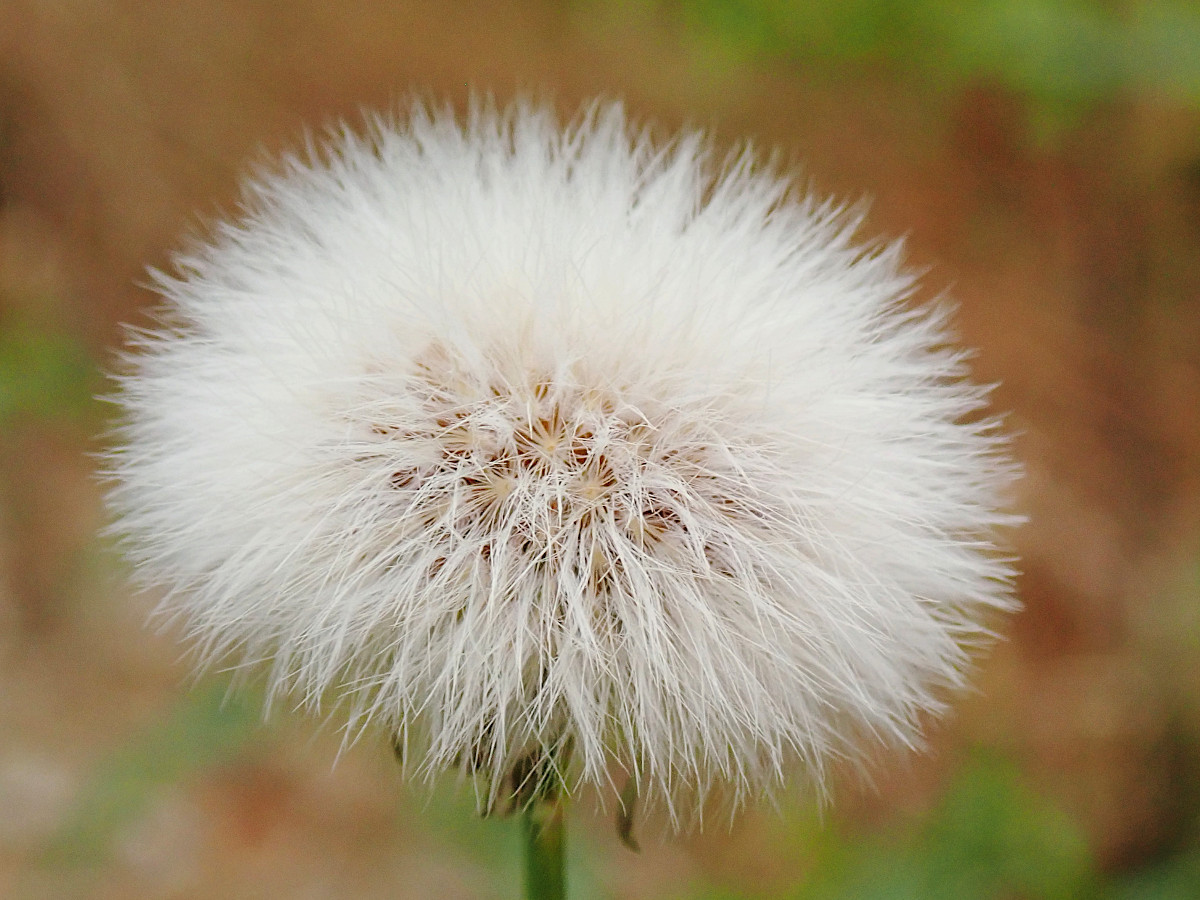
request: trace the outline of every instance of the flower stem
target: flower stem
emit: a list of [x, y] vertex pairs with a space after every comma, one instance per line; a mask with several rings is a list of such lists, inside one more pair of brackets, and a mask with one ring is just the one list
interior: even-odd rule
[[523, 816], [523, 827], [525, 842], [525, 883], [527, 900], [563, 900], [565, 895], [564, 858], [565, 835], [563, 802], [560, 796], [556, 793], [544, 794], [526, 806]]

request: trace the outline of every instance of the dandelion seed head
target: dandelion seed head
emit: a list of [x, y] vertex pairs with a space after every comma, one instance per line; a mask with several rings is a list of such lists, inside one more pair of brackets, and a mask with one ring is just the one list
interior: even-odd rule
[[704, 139], [690, 133], [663, 147], [631, 127], [618, 105], [596, 105], [565, 129], [542, 107], [477, 105], [465, 122], [420, 105], [260, 176], [248, 187], [245, 215], [178, 260], [176, 276], [159, 276], [166, 325], [138, 336], [118, 397], [126, 417], [111, 459], [111, 502], [132, 559], [146, 582], [168, 589], [162, 610], [183, 623], [205, 663], [232, 659], [265, 667], [270, 692], [315, 709], [335, 699], [347, 713], [350, 733], [379, 725], [393, 733], [410, 769], [427, 776], [449, 769], [484, 775], [488, 803], [533, 759], [554, 759], [568, 785], [607, 784], [618, 770], [683, 817], [719, 784], [739, 798], [774, 790], [795, 774], [820, 786], [831, 760], [860, 758], [870, 745], [917, 742], [919, 720], [962, 684], [971, 653], [989, 639], [988, 617], [1011, 606], [1011, 565], [993, 546], [1014, 467], [948, 332], [946, 306], [915, 308], [896, 245], [858, 246], [853, 213], [797, 195], [788, 180], [743, 154], [717, 166]]

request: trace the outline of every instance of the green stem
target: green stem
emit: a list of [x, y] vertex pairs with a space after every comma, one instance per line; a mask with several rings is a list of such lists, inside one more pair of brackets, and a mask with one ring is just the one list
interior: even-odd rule
[[523, 817], [523, 828], [525, 840], [525, 883], [527, 900], [563, 900], [565, 895], [564, 858], [565, 835], [563, 802], [556, 792], [549, 796], [543, 795], [527, 805]]

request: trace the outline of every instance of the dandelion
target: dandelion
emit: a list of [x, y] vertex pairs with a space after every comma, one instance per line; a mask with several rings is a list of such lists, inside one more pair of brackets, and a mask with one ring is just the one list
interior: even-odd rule
[[913, 308], [897, 245], [856, 246], [854, 214], [798, 195], [789, 181], [744, 153], [715, 166], [703, 137], [689, 133], [664, 146], [629, 125], [619, 105], [595, 105], [564, 129], [544, 107], [476, 105], [465, 122], [418, 104], [400, 121], [375, 120], [366, 137], [345, 133], [249, 184], [243, 217], [178, 259], [176, 276], [158, 276], [165, 307], [162, 330], [140, 333], [118, 400], [127, 416], [111, 464], [111, 501], [134, 562], [147, 582], [167, 588], [162, 610], [185, 623], [202, 660], [262, 664], [271, 693], [315, 710], [336, 701], [353, 736], [367, 726], [387, 729], [414, 775], [456, 770], [475, 777], [483, 805], [529, 805], [585, 784], [624, 784], [688, 821], [718, 786], [738, 802], [800, 778], [820, 787], [832, 760], [858, 759], [878, 744], [914, 744], [922, 715], [941, 710], [997, 611], [1011, 608], [1010, 565], [992, 546], [1013, 465], [948, 333], [946, 306]]

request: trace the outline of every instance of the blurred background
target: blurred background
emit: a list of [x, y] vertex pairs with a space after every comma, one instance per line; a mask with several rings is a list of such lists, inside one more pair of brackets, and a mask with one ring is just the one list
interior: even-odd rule
[[369, 737], [342, 753], [336, 728], [277, 710], [265, 724], [254, 691], [229, 696], [221, 676], [193, 679], [174, 634], [145, 627], [154, 598], [136, 594], [107, 537], [95, 469], [111, 410], [99, 401], [126, 323], [148, 324], [147, 266], [165, 267], [184, 236], [235, 207], [240, 175], [317, 127], [420, 94], [464, 104], [471, 90], [549, 97], [567, 114], [595, 94], [624, 98], [636, 118], [709, 128], [723, 147], [746, 139], [790, 165], [819, 193], [872, 201], [865, 236], [905, 237], [929, 297], [949, 292], [960, 304], [957, 327], [1011, 425], [1028, 475], [1020, 491], [1023, 612], [1005, 624], [1006, 640], [979, 664], [978, 691], [959, 699], [949, 720], [931, 725], [925, 753], [880, 756], [870, 783], [844, 778], [824, 813], [799, 797], [674, 840], [646, 822], [640, 855], [624, 849], [606, 819], [577, 811], [570, 826], [570, 893], [573, 898], [1200, 898], [1200, 6], [1180, 0], [923, 0], [473, 0], [469, 2], [272, 0], [0, 0], [0, 896], [23, 898], [514, 898], [520, 893], [517, 822], [473, 819], [469, 793], [444, 784], [432, 794], [402, 784], [383, 738]]

